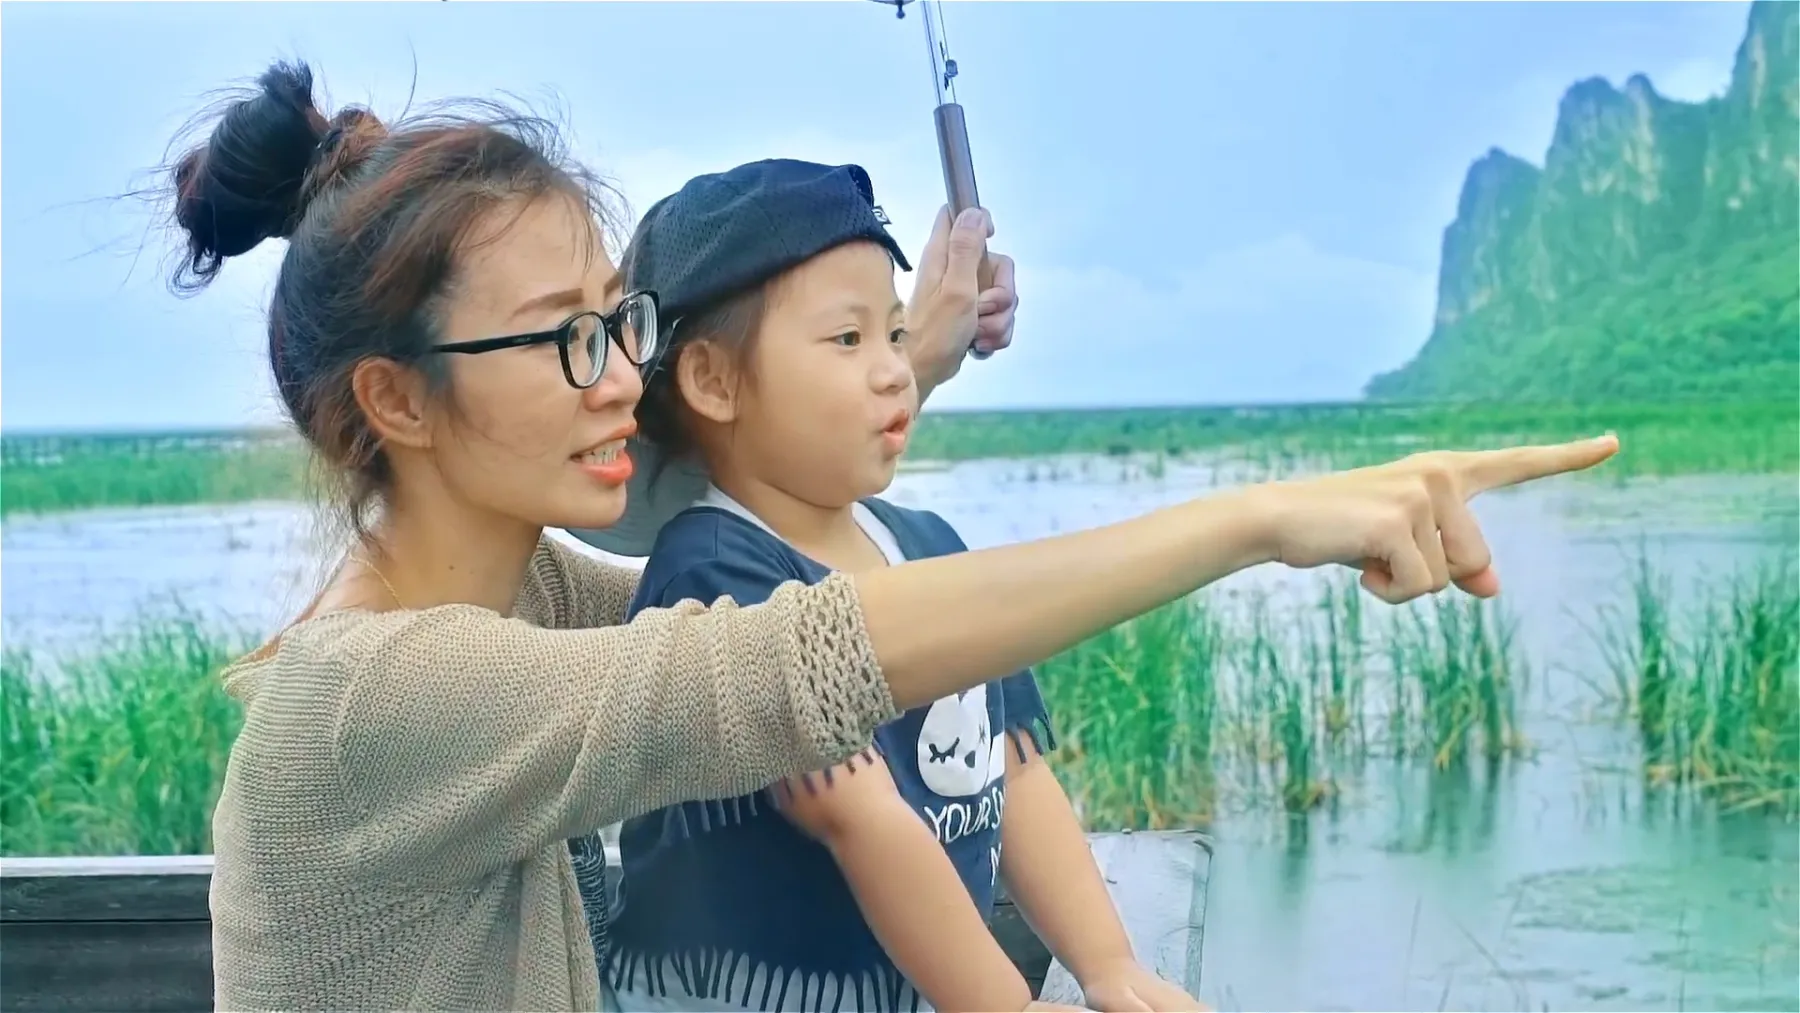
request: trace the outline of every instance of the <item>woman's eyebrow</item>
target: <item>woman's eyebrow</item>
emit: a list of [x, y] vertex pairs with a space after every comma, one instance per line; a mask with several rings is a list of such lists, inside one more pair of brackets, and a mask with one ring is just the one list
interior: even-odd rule
[[531, 298], [516, 307], [508, 319], [513, 320], [540, 309], [564, 307], [572, 308], [581, 305], [584, 299], [584, 291], [579, 288], [571, 288], [542, 294]]

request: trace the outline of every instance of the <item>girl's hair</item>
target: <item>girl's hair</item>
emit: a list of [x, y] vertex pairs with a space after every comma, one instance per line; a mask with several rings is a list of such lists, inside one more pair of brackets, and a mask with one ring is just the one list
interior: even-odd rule
[[285, 411], [311, 446], [317, 471], [349, 531], [362, 538], [392, 479], [390, 463], [352, 393], [352, 373], [358, 363], [374, 356], [420, 366], [437, 394], [447, 392], [447, 374], [426, 353], [439, 332], [443, 297], [452, 284], [470, 232], [493, 211], [554, 194], [572, 199], [589, 211], [601, 235], [617, 235], [616, 193], [569, 157], [553, 123], [491, 102], [467, 103], [469, 111], [424, 114], [385, 125], [366, 108], [347, 107], [328, 118], [313, 102], [313, 71], [304, 63], [275, 63], [258, 78], [255, 89], [200, 119], [214, 122], [206, 140], [177, 158], [170, 170], [174, 222], [185, 235], [186, 252], [171, 282], [179, 293], [199, 291], [216, 276], [225, 259], [245, 253], [270, 237], [288, 240], [268, 311], [268, 359]]
[[720, 348], [740, 368], [748, 360], [764, 318], [770, 292], [778, 279], [773, 279], [718, 301], [677, 321], [667, 346], [645, 379], [643, 394], [636, 413], [641, 435], [664, 452], [664, 464], [677, 456], [686, 455], [694, 449], [693, 437], [688, 427], [688, 410], [683, 403], [676, 379], [679, 357], [696, 343], [705, 342]]

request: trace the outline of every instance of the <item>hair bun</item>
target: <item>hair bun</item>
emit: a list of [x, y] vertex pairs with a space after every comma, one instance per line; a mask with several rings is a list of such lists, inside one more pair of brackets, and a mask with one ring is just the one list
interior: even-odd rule
[[300, 193], [300, 215], [315, 196], [346, 176], [367, 160], [374, 147], [387, 137], [387, 129], [371, 111], [356, 107], [348, 107], [338, 112], [329, 122], [326, 131], [316, 147], [314, 159]]
[[313, 171], [322, 154], [343, 148], [337, 141], [348, 132], [366, 133], [370, 122], [379, 132], [379, 122], [367, 112], [346, 110], [334, 124], [313, 105], [313, 70], [305, 63], [276, 62], [259, 76], [255, 93], [229, 104], [205, 143], [183, 157], [175, 167], [175, 220], [187, 234], [188, 256], [182, 268], [203, 286], [217, 271], [223, 260], [249, 251], [267, 238], [290, 236], [303, 217], [307, 203], [319, 187]]

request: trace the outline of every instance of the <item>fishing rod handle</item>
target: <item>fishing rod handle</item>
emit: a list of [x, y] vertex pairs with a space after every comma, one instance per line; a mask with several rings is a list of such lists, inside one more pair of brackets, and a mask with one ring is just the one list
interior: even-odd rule
[[[938, 142], [946, 189], [953, 219], [967, 208], [980, 206], [963, 108], [957, 102], [939, 104], [934, 111]], [[984, 291], [992, 286], [994, 279], [994, 267], [986, 251], [984, 242], [983, 258], [978, 268], [978, 291]], [[992, 353], [971, 347], [969, 353], [979, 359], [986, 359]]]

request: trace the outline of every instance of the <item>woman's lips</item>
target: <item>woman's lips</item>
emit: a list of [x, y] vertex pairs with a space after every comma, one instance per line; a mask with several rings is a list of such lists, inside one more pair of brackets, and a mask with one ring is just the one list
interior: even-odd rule
[[624, 438], [600, 445], [582, 453], [572, 456], [572, 460], [593, 479], [606, 486], [623, 486], [631, 477], [634, 471], [634, 463], [626, 447]]

